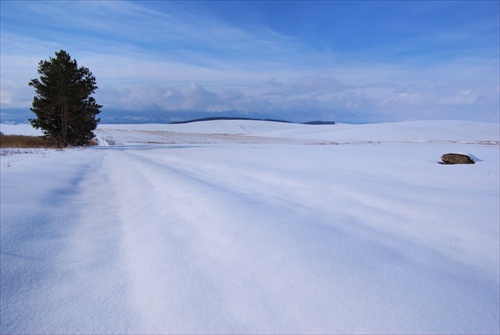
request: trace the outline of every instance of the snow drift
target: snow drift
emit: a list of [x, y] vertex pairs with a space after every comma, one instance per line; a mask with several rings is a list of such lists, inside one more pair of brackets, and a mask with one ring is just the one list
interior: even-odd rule
[[[101, 125], [97, 131], [101, 144], [115, 145], [80, 150], [52, 151], [43, 157], [22, 156], [7, 167], [2, 156], [1, 189], [1, 333], [499, 333], [499, 137], [497, 124], [466, 122], [416, 122], [375, 125], [314, 126], [245, 121], [211, 122], [181, 125]], [[480, 159], [475, 165], [448, 166], [437, 163], [444, 152], [469, 152]]]

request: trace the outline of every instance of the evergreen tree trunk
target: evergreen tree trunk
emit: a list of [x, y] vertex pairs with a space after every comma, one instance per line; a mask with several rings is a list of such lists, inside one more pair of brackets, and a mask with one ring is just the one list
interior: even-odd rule
[[62, 108], [62, 115], [61, 119], [62, 127], [62, 138], [63, 146], [66, 147], [68, 146], [68, 142], [67, 125], [67, 109], [64, 105]]

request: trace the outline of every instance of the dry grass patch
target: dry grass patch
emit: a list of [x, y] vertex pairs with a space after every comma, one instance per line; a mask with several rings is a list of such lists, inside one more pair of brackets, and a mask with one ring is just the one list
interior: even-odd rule
[[[0, 132], [0, 148], [61, 148], [58, 143], [54, 140], [49, 140], [42, 136], [15, 135], [6, 135]], [[96, 138], [92, 138], [87, 144], [89, 146], [94, 146], [99, 144]]]
[[48, 140], [41, 136], [12, 135], [7, 135], [0, 133], [0, 148], [58, 148], [57, 142]]

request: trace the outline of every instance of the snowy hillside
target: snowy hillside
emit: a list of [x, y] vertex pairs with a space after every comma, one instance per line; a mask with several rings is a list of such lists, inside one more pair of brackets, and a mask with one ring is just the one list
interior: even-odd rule
[[374, 142], [448, 142], [476, 143], [492, 141], [498, 145], [499, 133], [499, 124], [463, 121], [424, 121], [384, 124], [351, 125], [347, 124], [325, 125], [310, 125], [286, 123], [239, 120], [221, 120], [217, 121], [199, 122], [184, 124], [166, 124], [162, 125], [154, 124], [132, 125], [100, 125], [96, 132], [102, 144], [112, 143], [117, 144], [150, 143], [162, 144], [185, 143], [221, 143], [225, 142], [248, 143], [319, 144]]
[[[371, 142], [427, 142], [485, 144], [498, 144], [500, 136], [500, 126], [496, 123], [475, 122], [467, 121], [420, 121], [380, 124], [366, 124], [358, 125], [346, 124], [324, 125], [311, 125], [263, 121], [237, 120], [219, 120], [217, 121], [196, 122], [183, 124], [103, 124], [99, 125], [95, 132], [102, 145], [117, 144], [147, 144], [210, 143], [250, 143], [254, 142], [265, 143], [316, 144], [341, 144]], [[41, 135], [41, 131], [34, 129], [29, 124], [0, 124], [0, 131], [6, 134], [35, 135]]]
[[[96, 131], [100, 147], [1, 157], [1, 333], [445, 333], [491, 334], [500, 332], [500, 255], [500, 160], [498, 124], [458, 121], [429, 121], [365, 125], [306, 125], [251, 121], [215, 121], [175, 125], [100, 125]], [[466, 152], [478, 159], [474, 165], [440, 165], [440, 155], [449, 152]], [[3, 133], [20, 133], [23, 126], [0, 126]]]

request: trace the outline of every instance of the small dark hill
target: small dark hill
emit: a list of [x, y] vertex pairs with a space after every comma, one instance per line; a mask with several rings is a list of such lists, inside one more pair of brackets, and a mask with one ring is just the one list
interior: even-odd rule
[[244, 117], [205, 117], [207, 118], [202, 118], [183, 121], [177, 121], [169, 123], [171, 124], [183, 124], [197, 122], [207, 121], [228, 120], [240, 120], [261, 121], [269, 121], [273, 122], [292, 123], [284, 120], [268, 119], [246, 118]]
[[318, 121], [312, 121], [306, 122], [303, 124], [314, 125], [332, 125], [336, 124], [335, 121], [322, 121], [316, 120]]
[[[225, 120], [238, 120], [261, 121], [278, 122], [283, 123], [295, 123], [289, 121], [276, 119], [260, 118], [235, 117], [206, 117], [204, 118], [200, 118], [182, 121], [178, 121], [170, 122], [170, 124], [184, 124], [196, 122], [210, 121]], [[313, 125], [333, 125], [336, 123], [333, 121], [309, 121], [302, 124]]]

